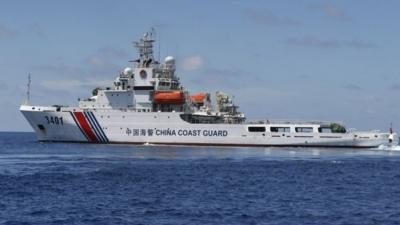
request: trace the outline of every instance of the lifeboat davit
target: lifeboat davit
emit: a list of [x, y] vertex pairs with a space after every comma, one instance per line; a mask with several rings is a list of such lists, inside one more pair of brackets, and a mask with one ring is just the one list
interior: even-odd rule
[[154, 102], [157, 104], [183, 104], [185, 101], [185, 96], [183, 92], [181, 91], [172, 91], [164, 92], [158, 91], [160, 92], [156, 92], [154, 96]]
[[197, 103], [203, 103], [206, 98], [207, 98], [207, 94], [203, 93], [198, 93], [200, 94], [191, 95], [190, 97], [192, 101], [192, 102]]

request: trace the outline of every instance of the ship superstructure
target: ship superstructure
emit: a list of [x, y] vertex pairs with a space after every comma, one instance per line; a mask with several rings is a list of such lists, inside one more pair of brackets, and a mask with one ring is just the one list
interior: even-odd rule
[[34, 106], [27, 104], [21, 105], [21, 111], [37, 134], [40, 141], [65, 141], [70, 142], [156, 144], [183, 145], [261, 146], [309, 146], [332, 147], [376, 147], [383, 144], [397, 144], [398, 139], [396, 133], [364, 132], [349, 132], [342, 124], [329, 122], [296, 122], [263, 120], [256, 122], [247, 122], [244, 114], [240, 112], [229, 95], [219, 91], [215, 93], [216, 105], [212, 104], [210, 93], [191, 93], [182, 86], [179, 78], [176, 74], [176, 68], [175, 59], [171, 56], [167, 56], [162, 64], [154, 59], [153, 48], [154, 41], [153, 32], [147, 32], [135, 45], [139, 54], [139, 58], [133, 61], [133, 68], [128, 67], [119, 73], [111, 87], [97, 87], [92, 92], [92, 96], [86, 99], [79, 100], [79, 107], [55, 106]]

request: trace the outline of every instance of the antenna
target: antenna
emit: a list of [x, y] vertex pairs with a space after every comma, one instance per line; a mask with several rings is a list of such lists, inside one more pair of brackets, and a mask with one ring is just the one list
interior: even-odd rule
[[29, 72], [28, 77], [27, 90], [26, 95], [27, 93], [26, 103], [24, 104], [29, 105], [30, 105], [30, 101], [31, 87], [31, 75]]
[[176, 59], [179, 63], [180, 60], [179, 49], [179, 45], [180, 44], [176, 43], [175, 48]]
[[161, 39], [159, 31], [157, 34], [158, 44], [158, 62], [160, 62], [160, 58], [161, 46]]
[[160, 54], [161, 44], [161, 40], [159, 30], [157, 30], [153, 27], [151, 27], [150, 30], [151, 34], [155, 36], [155, 37], [152, 38], [157, 40], [155, 41], [158, 41], [158, 57], [157, 61], [160, 62]]

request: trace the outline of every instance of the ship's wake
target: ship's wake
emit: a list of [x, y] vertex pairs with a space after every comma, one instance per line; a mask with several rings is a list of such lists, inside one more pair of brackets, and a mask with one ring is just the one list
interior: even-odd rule
[[380, 145], [377, 149], [377, 150], [390, 151], [400, 151], [400, 145]]

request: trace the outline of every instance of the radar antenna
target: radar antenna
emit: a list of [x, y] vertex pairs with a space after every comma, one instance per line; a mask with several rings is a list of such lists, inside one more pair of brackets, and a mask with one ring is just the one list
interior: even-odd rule
[[139, 62], [140, 66], [145, 67], [149, 67], [150, 63], [154, 63], [153, 48], [153, 43], [155, 40], [153, 37], [155, 31], [154, 27], [153, 29], [152, 27], [150, 31], [145, 33], [143, 37], [138, 41], [140, 42], [134, 42], [135, 46], [138, 50], [140, 57]]

